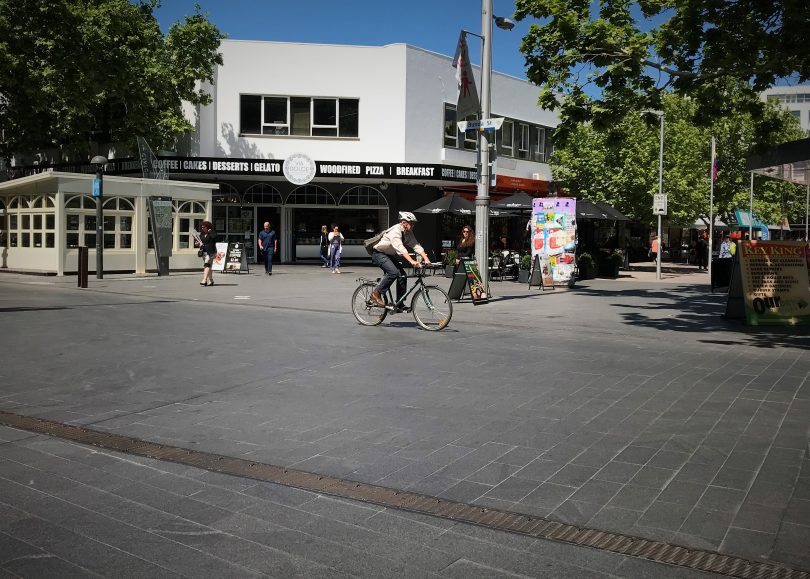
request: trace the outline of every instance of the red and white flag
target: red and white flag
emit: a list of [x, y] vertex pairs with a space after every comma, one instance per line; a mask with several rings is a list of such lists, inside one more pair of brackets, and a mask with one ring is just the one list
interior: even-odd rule
[[477, 92], [471, 64], [469, 59], [465, 33], [461, 31], [455, 55], [453, 62], [453, 67], [456, 68], [456, 75], [458, 90], [458, 96], [456, 114], [458, 120], [463, 120], [470, 116], [477, 116], [480, 111], [480, 102]]

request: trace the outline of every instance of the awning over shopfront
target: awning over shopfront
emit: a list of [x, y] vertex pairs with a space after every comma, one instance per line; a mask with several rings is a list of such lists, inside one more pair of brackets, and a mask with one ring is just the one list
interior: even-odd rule
[[605, 202], [593, 202], [589, 200], [581, 199], [577, 199], [576, 204], [576, 213], [578, 219], [590, 219], [620, 221], [629, 221], [629, 219], [620, 212]]
[[801, 185], [810, 185], [810, 138], [807, 138], [782, 144], [762, 154], [756, 155], [750, 155], [747, 159], [747, 170], [755, 173]]

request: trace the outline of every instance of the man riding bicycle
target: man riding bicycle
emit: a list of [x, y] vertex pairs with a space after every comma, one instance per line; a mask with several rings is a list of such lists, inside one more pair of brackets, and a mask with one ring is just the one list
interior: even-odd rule
[[399, 212], [400, 222], [385, 231], [380, 241], [373, 247], [372, 262], [383, 270], [384, 274], [380, 281], [371, 294], [371, 298], [377, 305], [385, 307], [385, 303], [382, 296], [396, 280], [396, 288], [397, 300], [398, 302], [407, 291], [407, 280], [403, 260], [408, 262], [415, 268], [422, 267], [416, 260], [411, 257], [405, 245], [411, 246], [415, 251], [421, 255], [425, 263], [430, 263], [430, 259], [423, 248], [416, 239], [412, 231], [413, 227], [417, 220], [412, 212]]

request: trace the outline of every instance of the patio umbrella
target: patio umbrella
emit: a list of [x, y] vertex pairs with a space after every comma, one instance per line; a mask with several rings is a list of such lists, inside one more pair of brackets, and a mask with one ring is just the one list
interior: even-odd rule
[[414, 212], [435, 214], [452, 213], [458, 215], [475, 215], [475, 205], [466, 199], [455, 194], [451, 194], [440, 198], [419, 208], [413, 210]]
[[594, 202], [584, 199], [576, 199], [576, 212], [577, 218], [582, 219], [610, 220], [615, 221], [630, 221], [627, 217], [607, 203], [602, 201]]
[[498, 201], [494, 201], [490, 205], [493, 209], [500, 210], [532, 210], [534, 198], [526, 193], [521, 191], [518, 192]]

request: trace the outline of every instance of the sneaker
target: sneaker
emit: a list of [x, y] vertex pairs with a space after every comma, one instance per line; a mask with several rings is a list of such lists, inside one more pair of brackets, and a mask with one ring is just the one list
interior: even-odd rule
[[334, 272], [334, 273], [339, 274], [341, 274], [341, 272], [339, 268], [336, 268]]

